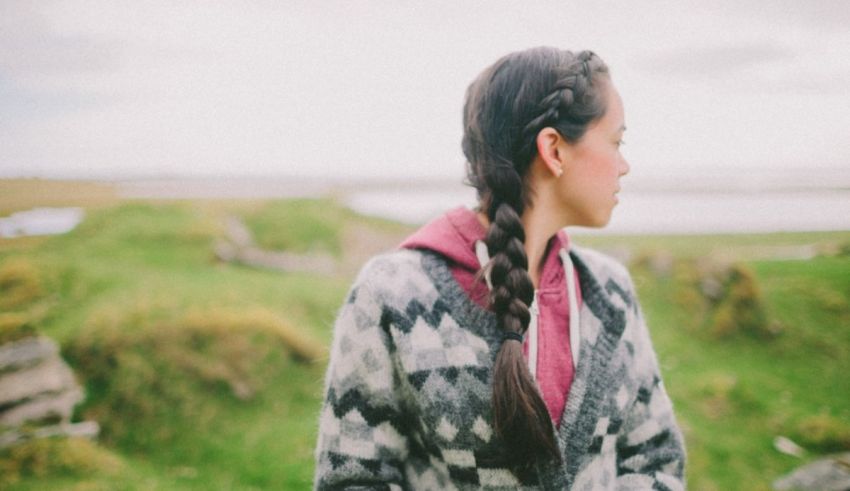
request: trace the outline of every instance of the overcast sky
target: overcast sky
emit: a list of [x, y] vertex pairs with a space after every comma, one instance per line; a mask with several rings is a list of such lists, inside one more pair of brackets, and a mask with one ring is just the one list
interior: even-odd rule
[[781, 168], [847, 167], [850, 157], [850, 2], [839, 0], [618, 1], [488, 2], [456, 1], [408, 2], [236, 1], [232, 2], [152, 1], [0, 1], [0, 176], [87, 177], [266, 175], [438, 177], [462, 176], [460, 108], [466, 86], [483, 68], [507, 52], [539, 45], [594, 50], [607, 62], [626, 106], [625, 152], [634, 173], [662, 174], [692, 168], [760, 171]]

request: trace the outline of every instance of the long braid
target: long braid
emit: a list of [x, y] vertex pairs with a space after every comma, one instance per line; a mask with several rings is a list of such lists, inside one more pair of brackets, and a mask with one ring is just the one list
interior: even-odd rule
[[[504, 333], [524, 334], [530, 321], [534, 289], [528, 270], [528, 260], [524, 247], [526, 235], [520, 217], [532, 201], [526, 175], [536, 153], [536, 137], [540, 130], [548, 126], [555, 128], [569, 141], [578, 141], [590, 123], [605, 112], [598, 95], [592, 88], [594, 74], [608, 72], [604, 64], [591, 52], [574, 53], [547, 48], [538, 48], [505, 56], [482, 73], [468, 89], [464, 111], [463, 150], [467, 158], [467, 179], [478, 191], [481, 210], [486, 212], [490, 222], [485, 241], [490, 254], [491, 306]], [[512, 339], [503, 342], [494, 362], [492, 378], [494, 428], [515, 452], [510, 459], [520, 468], [541, 459], [561, 459], [548, 410], [524, 359], [521, 343]]]
[[[553, 429], [548, 411], [523, 357], [522, 344], [517, 342], [503, 342], [494, 362], [493, 373], [493, 404], [495, 429], [498, 434], [508, 437], [519, 455], [530, 460], [534, 457], [560, 457], [553, 436]], [[491, 222], [485, 241], [492, 255], [490, 275], [493, 288], [490, 299], [501, 330], [522, 335], [527, 329], [530, 321], [529, 307], [533, 301], [534, 287], [528, 272], [528, 262], [524, 247], [525, 234], [518, 212], [508, 203], [500, 203], [490, 218]]]

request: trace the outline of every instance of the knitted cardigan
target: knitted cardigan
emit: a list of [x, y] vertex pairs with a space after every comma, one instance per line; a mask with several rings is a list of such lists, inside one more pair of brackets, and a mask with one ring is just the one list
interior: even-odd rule
[[359, 274], [337, 318], [325, 382], [325, 397], [320, 417], [314, 489], [582, 489], [684, 489], [685, 447], [659, 372], [658, 365], [629, 274], [623, 266], [601, 253], [572, 245], [569, 253], [579, 274], [583, 301], [580, 313], [580, 354], [575, 376], [556, 436], [563, 462], [543, 461], [523, 470], [512, 468], [510, 450], [492, 428], [491, 369], [502, 339], [494, 314], [474, 303], [455, 280], [444, 258], [430, 251], [398, 250], [373, 258]]

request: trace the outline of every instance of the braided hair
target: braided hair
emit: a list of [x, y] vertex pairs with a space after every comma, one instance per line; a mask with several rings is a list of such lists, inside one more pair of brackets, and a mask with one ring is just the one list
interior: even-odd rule
[[[467, 89], [463, 117], [464, 133], [462, 146], [467, 162], [467, 182], [477, 189], [480, 211], [485, 212], [490, 222], [485, 241], [492, 259], [489, 264], [491, 283], [490, 304], [504, 333], [515, 339], [528, 329], [534, 287], [528, 272], [528, 260], [524, 247], [525, 235], [521, 217], [526, 207], [531, 205], [533, 191], [528, 184], [528, 171], [537, 153], [536, 137], [543, 128], [552, 127], [570, 144], [579, 141], [591, 123], [603, 116], [605, 109], [601, 78], [609, 75], [606, 65], [591, 51], [574, 52], [542, 47], [509, 54], [485, 70]], [[511, 460], [519, 466], [527, 466], [541, 458], [560, 459], [549, 414], [523, 357], [521, 342], [503, 341], [495, 361], [492, 378], [494, 429], [516, 453]]]

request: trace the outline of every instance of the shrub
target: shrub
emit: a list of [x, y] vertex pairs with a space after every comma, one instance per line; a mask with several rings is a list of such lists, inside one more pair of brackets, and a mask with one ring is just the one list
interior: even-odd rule
[[763, 410], [763, 405], [754, 394], [747, 384], [734, 374], [726, 372], [714, 372], [703, 375], [697, 382], [696, 386], [699, 406], [705, 416], [711, 419], [716, 419], [738, 415], [749, 412]]
[[9, 486], [26, 477], [41, 477], [51, 474], [82, 476], [100, 472], [113, 475], [121, 472], [125, 464], [116, 455], [86, 439], [80, 438], [51, 438], [27, 441], [0, 451], [0, 489]]
[[796, 429], [796, 438], [799, 443], [805, 447], [812, 450], [824, 452], [833, 452], [850, 450], [850, 425], [825, 413], [807, 417], [800, 421]]
[[676, 283], [675, 298], [676, 303], [691, 315], [690, 319], [699, 320], [703, 319], [708, 305], [705, 297], [701, 292], [699, 288], [700, 282], [700, 275], [698, 270], [695, 266], [692, 261], [679, 260], [674, 263], [673, 272], [673, 277]]
[[[121, 313], [106, 311], [92, 319], [66, 350], [69, 361], [87, 385], [89, 397], [84, 410], [85, 417], [100, 422], [104, 440], [124, 443], [139, 448], [166, 442], [184, 429], [188, 420], [196, 430], [210, 425], [224, 402], [238, 403], [252, 398], [263, 389], [263, 383], [276, 370], [281, 370], [286, 360], [284, 353], [295, 338], [286, 338], [293, 334], [281, 327], [286, 324], [270, 312], [258, 308], [239, 313], [217, 309], [195, 309], [186, 313], [160, 312], [153, 310], [138, 310]], [[298, 351], [300, 357], [307, 357], [304, 346], [310, 346], [310, 341], [301, 336]]]
[[37, 335], [37, 330], [29, 315], [24, 313], [10, 312], [5, 313], [0, 313], [0, 344], [12, 342], [21, 339]]
[[38, 269], [26, 258], [13, 258], [5, 260], [0, 267], [0, 310], [11, 310], [20, 308], [42, 296], [44, 292]]
[[734, 264], [729, 269], [723, 288], [723, 292], [715, 306], [710, 329], [713, 334], [719, 337], [725, 337], [740, 331], [762, 337], [768, 337], [775, 334], [774, 328], [768, 321], [762, 296], [755, 276], [749, 268], [742, 264]]
[[831, 289], [818, 287], [818, 288], [809, 288], [810, 293], [816, 298], [821, 308], [827, 311], [837, 314], [841, 314], [850, 311], [850, 305], [841, 292]]

